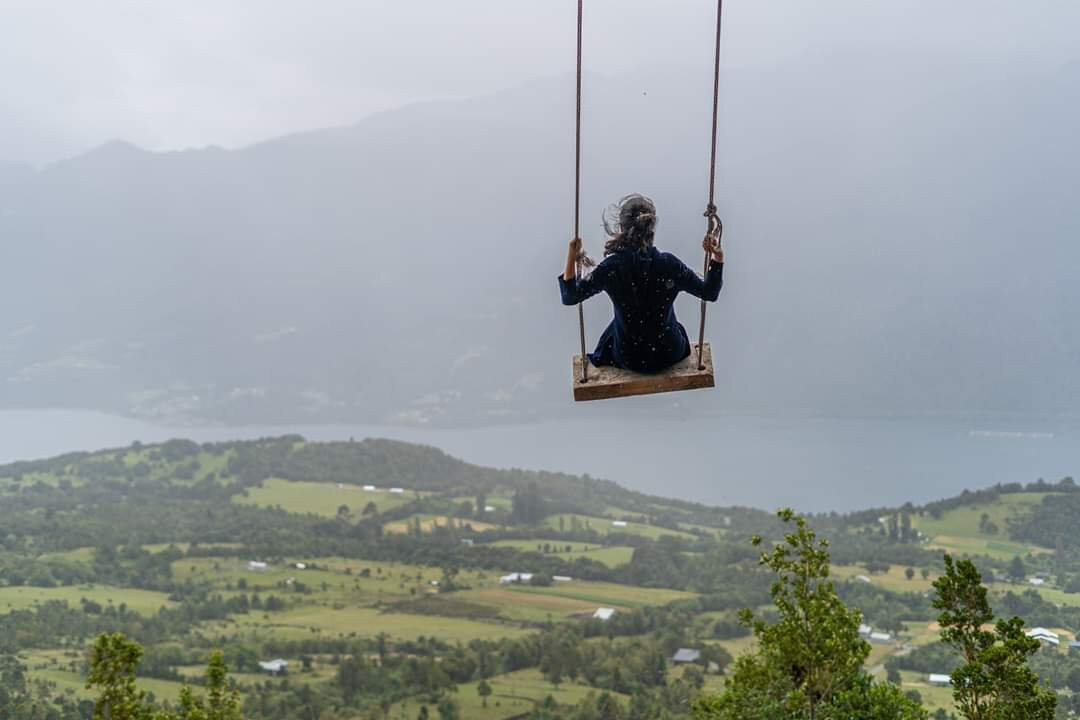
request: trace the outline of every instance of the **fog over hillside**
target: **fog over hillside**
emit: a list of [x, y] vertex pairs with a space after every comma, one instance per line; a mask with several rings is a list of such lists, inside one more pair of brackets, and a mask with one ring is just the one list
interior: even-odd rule
[[[150, 153], [119, 140], [41, 170], [0, 169], [0, 230], [5, 258], [0, 300], [0, 406], [81, 405], [142, 414], [186, 414], [236, 421], [352, 420], [422, 422], [507, 422], [564, 412], [569, 402], [569, 361], [577, 342], [575, 312], [559, 305], [555, 282], [572, 222], [572, 78], [557, 77], [469, 100], [412, 105], [345, 127], [288, 136], [243, 149]], [[1077, 183], [1080, 155], [1074, 136], [1080, 102], [1080, 68], [1073, 64], [1049, 71], [969, 64], [953, 57], [883, 53], [808, 55], [804, 62], [726, 71], [724, 75], [719, 193], [728, 257], [725, 289], [708, 322], [719, 371], [717, 391], [610, 404], [609, 411], [661, 407], [693, 412], [846, 413], [1065, 413], [1080, 407]], [[584, 159], [586, 246], [600, 253], [600, 210], [628, 191], [654, 196], [662, 219], [657, 243], [698, 267], [706, 180], [709, 88], [706, 68], [588, 77]], [[587, 308], [591, 344], [611, 311], [600, 297]], [[684, 301], [679, 312], [688, 329], [696, 326], [696, 304]]]

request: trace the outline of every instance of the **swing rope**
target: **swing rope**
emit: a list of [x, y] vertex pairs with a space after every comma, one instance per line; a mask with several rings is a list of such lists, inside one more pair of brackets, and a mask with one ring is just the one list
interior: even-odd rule
[[[719, 239], [721, 228], [715, 203], [715, 186], [717, 151], [721, 37], [723, 0], [717, 0], [717, 8], [711, 136], [711, 156], [710, 161], [707, 208], [704, 214], [708, 221], [708, 234]], [[583, 0], [578, 0], [577, 11], [576, 91], [574, 237], [580, 240], [581, 156], [582, 78]], [[581, 350], [581, 383], [588, 383], [588, 361], [586, 345], [583, 303], [578, 302], [579, 333]], [[707, 304], [704, 298], [701, 302], [698, 350], [698, 370], [704, 370], [703, 354]], [[707, 275], [712, 254], [706, 250], [703, 275]], [[575, 261], [577, 277], [580, 277], [583, 268], [581, 255]]]
[[[708, 234], [718, 240], [722, 229], [716, 210], [715, 199], [715, 189], [718, 125], [718, 111], [721, 39], [723, 0], [718, 0], [717, 8], [712, 115], [711, 142], [708, 201], [705, 216], [708, 221]], [[703, 353], [706, 321], [707, 303], [703, 298], [700, 305], [700, 322], [698, 352], [698, 370], [704, 370]], [[703, 275], [707, 275], [712, 254], [706, 250], [704, 264]]]
[[[574, 239], [580, 239], [581, 153], [582, 84], [583, 0], [578, 0], [577, 15], [576, 118], [575, 147], [575, 194], [574, 217]], [[588, 360], [586, 347], [585, 328], [583, 309], [583, 303], [579, 301], [578, 306], [579, 332], [581, 351], [581, 383], [588, 383]], [[580, 254], [576, 261], [576, 274], [579, 279], [583, 269]]]

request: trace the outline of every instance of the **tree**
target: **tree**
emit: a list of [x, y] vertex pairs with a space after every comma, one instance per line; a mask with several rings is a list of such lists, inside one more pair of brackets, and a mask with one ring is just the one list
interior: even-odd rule
[[694, 688], [699, 690], [704, 686], [705, 680], [704, 673], [701, 668], [694, 665], [687, 665], [683, 671], [682, 679]]
[[545, 573], [534, 573], [530, 579], [529, 584], [533, 586], [538, 586], [547, 587], [553, 585], [554, 581], [552, 575]]
[[[222, 651], [215, 651], [210, 657], [205, 676], [206, 698], [196, 698], [189, 687], [185, 686], [181, 691], [179, 704], [180, 716], [175, 720], [242, 720], [238, 690], [228, 688], [228, 671]], [[158, 720], [166, 720], [160, 715]]]
[[913, 580], [915, 575], [915, 571], [913, 567], [908, 567], [905, 571], [905, 576], [909, 581]]
[[1080, 667], [1074, 667], [1067, 676], [1066, 681], [1067, 687], [1074, 693], [1080, 693]]
[[442, 577], [439, 583], [439, 593], [448, 593], [456, 591], [458, 587], [456, 583], [456, 578], [460, 572], [459, 568], [451, 566], [445, 566], [442, 570]]
[[349, 505], [343, 504], [338, 507], [336, 515], [338, 519], [343, 520], [348, 519], [350, 512]]
[[1023, 581], [1026, 577], [1027, 573], [1025, 565], [1022, 559], [1018, 556], [1014, 556], [1009, 567], [1009, 577], [1016, 581]]
[[901, 512], [900, 531], [900, 542], [905, 543], [910, 543], [915, 541], [915, 534], [912, 525], [911, 516], [907, 509]]
[[47, 709], [48, 702], [34, 693], [27, 682], [26, 669], [15, 656], [8, 654], [0, 654], [0, 718], [7, 720], [49, 720], [61, 717], [51, 708]]
[[[804, 518], [785, 508], [777, 514], [785, 524], [796, 526], [770, 551], [762, 553], [759, 562], [776, 575], [770, 591], [778, 618], [771, 623], [744, 609], [740, 615], [741, 621], [752, 629], [758, 641], [758, 650], [738, 658], [721, 695], [700, 697], [692, 706], [698, 720], [770, 720], [774, 718], [821, 720], [828, 718], [888, 718], [892, 720], [923, 720], [926, 713], [893, 685], [874, 683], [862, 668], [871, 648], [858, 634], [862, 614], [843, 605], [829, 577], [830, 558], [827, 540], [819, 540]], [[752, 544], [760, 546], [763, 539], [755, 537]]]
[[143, 648], [137, 643], [130, 641], [121, 633], [99, 635], [90, 651], [90, 668], [86, 683], [86, 689], [97, 689], [98, 697], [94, 704], [94, 720], [149, 720], [153, 712], [145, 700], [145, 693], [135, 688], [136, 670], [143, 654]]
[[1023, 621], [1018, 617], [998, 620], [992, 632], [982, 628], [995, 619], [979, 571], [969, 559], [954, 561], [950, 555], [944, 555], [945, 573], [933, 583], [937, 593], [932, 606], [940, 611], [941, 640], [958, 650], [965, 662], [951, 674], [953, 695], [959, 713], [969, 720], [1053, 720], [1058, 699], [1054, 693], [1040, 686], [1038, 678], [1026, 664], [1027, 659], [1039, 650], [1040, 642], [1025, 635]]
[[540, 523], [546, 515], [545, 503], [535, 482], [530, 482], [526, 487], [518, 489], [512, 499], [511, 519], [515, 523], [531, 525]]
[[481, 679], [477, 686], [477, 692], [482, 700], [482, 705], [485, 709], [487, 706], [487, 698], [492, 695], [493, 691], [492, 687], [485, 679]]
[[361, 513], [363, 517], [367, 517], [378, 514], [378, 510], [377, 506], [374, 501], [369, 501], [363, 509]]
[[337, 670], [337, 681], [346, 704], [351, 704], [356, 695], [363, 689], [363, 682], [366, 662], [362, 654], [355, 657], [348, 657], [341, 660]]
[[440, 720], [459, 720], [460, 716], [460, 712], [457, 704], [451, 698], [445, 698], [439, 702], [437, 708]]
[[90, 652], [90, 670], [85, 688], [98, 690], [98, 697], [93, 706], [93, 720], [242, 720], [238, 691], [229, 688], [228, 671], [222, 652], [216, 650], [210, 657], [205, 677], [206, 693], [204, 697], [196, 697], [188, 686], [182, 688], [176, 713], [159, 710], [147, 701], [146, 694], [135, 687], [136, 671], [143, 655], [143, 648], [120, 633], [102, 635], [97, 638]]
[[622, 720], [622, 709], [617, 700], [608, 692], [603, 692], [597, 700], [597, 712], [598, 720]]

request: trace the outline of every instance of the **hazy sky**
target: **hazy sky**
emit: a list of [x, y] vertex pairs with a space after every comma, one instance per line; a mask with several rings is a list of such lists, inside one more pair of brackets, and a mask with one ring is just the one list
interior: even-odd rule
[[[113, 138], [123, 138], [152, 149], [242, 145], [287, 132], [352, 122], [370, 113], [420, 99], [468, 96], [572, 70], [574, 0], [316, 0], [306, 3], [271, 0], [94, 0], [0, 0], [0, 136], [0, 160], [49, 161]], [[1076, 58], [1075, 28], [1080, 26], [1080, 4], [1074, 0], [817, 0], [728, 0], [726, 10], [725, 65], [785, 62], [809, 53], [878, 50], [918, 50], [1015, 59], [1027, 63], [1059, 64]], [[715, 4], [710, 0], [586, 0], [589, 69], [608, 73], [661, 63], [675, 67], [708, 62]]]

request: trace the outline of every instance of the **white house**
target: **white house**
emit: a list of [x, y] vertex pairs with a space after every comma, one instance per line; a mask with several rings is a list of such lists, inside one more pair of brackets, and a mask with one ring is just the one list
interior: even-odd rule
[[402, 488], [391, 488], [389, 492], [392, 494], [404, 494], [405, 492], [406, 491]]
[[1035, 639], [1045, 644], [1056, 646], [1060, 646], [1060, 635], [1040, 626], [1029, 630], [1025, 633], [1027, 637]]
[[249, 561], [248, 566], [248, 570], [253, 571], [263, 571], [269, 568], [267, 562], [253, 561]]
[[871, 634], [872, 630], [871, 626], [864, 624], [860, 624], [858, 630], [859, 636], [867, 637]]
[[932, 685], [941, 686], [946, 686], [951, 685], [951, 675], [932, 673], [928, 675], [928, 683]]
[[871, 632], [869, 636], [869, 642], [874, 643], [883, 644], [892, 642], [892, 638], [891, 634], [883, 632]]
[[484, 512], [488, 512], [488, 513], [497, 511], [495, 506], [488, 505], [485, 505]]
[[612, 526], [615, 527], [624, 528], [628, 526], [628, 524], [626, 521], [616, 520], [612, 522]]
[[295, 562], [295, 568], [300, 570], [304, 570], [307, 567], [305, 563], [301, 562], [297, 562], [296, 564]]
[[1045, 585], [1046, 581], [1044, 578], [1034, 577], [1029, 579], [1029, 584], [1035, 586], [1041, 586]]
[[616, 614], [616, 610], [612, 608], [598, 608], [594, 613], [592, 617], [605, 622], [611, 619]]
[[860, 582], [866, 583], [867, 584], [871, 584], [872, 582], [871, 578], [865, 575], [855, 575], [854, 579]]
[[530, 573], [524, 573], [516, 572], [500, 577], [500, 583], [503, 584], [526, 583], [531, 581], [534, 575]]
[[258, 664], [263, 671], [273, 674], [279, 674], [287, 669], [288, 665], [288, 662], [282, 659], [277, 659], [270, 661], [260, 661]]
[[552, 578], [554, 582], [571, 582], [573, 577], [568, 576], [554, 575]]
[[377, 490], [376, 486], [372, 485], [364, 485], [361, 489], [365, 492], [373, 492]]

